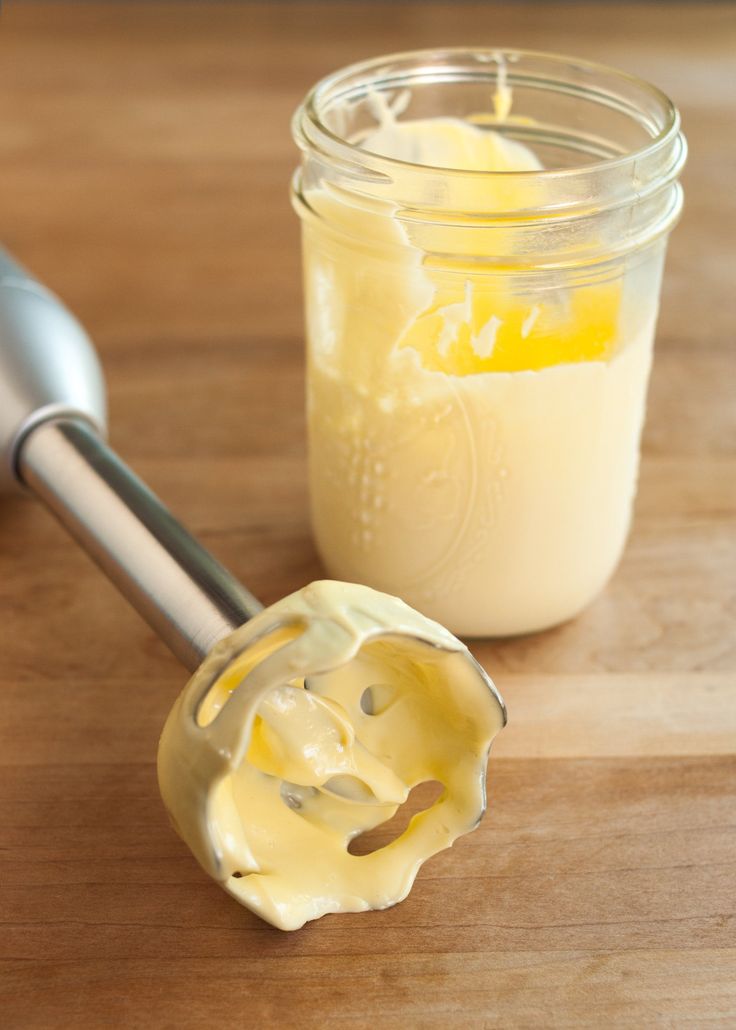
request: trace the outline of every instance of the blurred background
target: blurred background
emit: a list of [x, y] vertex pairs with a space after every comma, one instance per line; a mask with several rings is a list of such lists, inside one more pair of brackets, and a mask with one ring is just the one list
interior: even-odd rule
[[[691, 149], [690, 167], [685, 171], [687, 254], [679, 232], [673, 236], [666, 291], [677, 293], [692, 266], [707, 270], [713, 294], [692, 296], [692, 323], [719, 318], [712, 297], [729, 299], [733, 273], [712, 246], [713, 234], [735, 229], [728, 206], [736, 155], [732, 100], [736, 84], [736, 9], [732, 4], [592, 3], [224, 3], [10, 3], [3, 6], [0, 36], [0, 211], [3, 239], [43, 275], [53, 270], [55, 284], [93, 331], [145, 340], [152, 324], [176, 334], [206, 329], [211, 334], [301, 333], [297, 224], [287, 201], [289, 175], [298, 157], [289, 132], [290, 116], [310, 84], [344, 64], [397, 49], [472, 44], [534, 48], [569, 53], [612, 64], [655, 82], [679, 104]], [[282, 241], [279, 247], [258, 247], [265, 238]], [[156, 242], [141, 252], [141, 237]], [[724, 309], [722, 328], [732, 325]], [[687, 187], [697, 174], [698, 191]]]

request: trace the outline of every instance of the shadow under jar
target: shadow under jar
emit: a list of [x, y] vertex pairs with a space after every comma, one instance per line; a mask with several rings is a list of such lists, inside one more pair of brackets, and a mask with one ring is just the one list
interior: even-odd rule
[[316, 543], [330, 575], [394, 593], [456, 633], [471, 636], [516, 634], [546, 628], [574, 616], [602, 589], [620, 558], [630, 524], [666, 241], [683, 204], [678, 178], [687, 153], [677, 111], [660, 90], [631, 76], [589, 62], [538, 53], [471, 49], [406, 53], [365, 62], [330, 75], [311, 91], [294, 117], [294, 135], [304, 157], [293, 181], [293, 201], [302, 221], [308, 356], [308, 410], [311, 513]]

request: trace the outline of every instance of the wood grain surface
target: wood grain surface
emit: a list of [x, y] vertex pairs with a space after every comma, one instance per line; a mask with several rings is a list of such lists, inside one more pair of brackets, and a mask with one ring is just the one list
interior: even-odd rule
[[328, 917], [290, 936], [262, 924], [208, 881], [168, 825], [157, 793], [154, 759], [161, 722], [187, 675], [42, 509], [22, 495], [0, 502], [0, 1025], [7, 1027], [733, 1027], [736, 1023], [736, 293], [735, 106], [736, 7], [716, 4], [294, 4], [53, 4], [9, 2], [0, 19], [0, 223], [2, 242], [66, 300], [95, 336], [110, 383], [112, 442], [211, 549], [267, 603], [320, 575], [307, 522], [298, 226], [286, 193], [294, 156], [289, 116], [310, 83], [343, 63], [398, 49], [464, 42], [544, 48], [606, 61], [653, 80], [680, 105], [691, 148], [684, 217], [670, 247], [634, 530], [622, 564], [606, 592], [575, 622], [540, 635], [475, 647], [507, 699], [511, 717], [491, 763], [491, 812], [478, 831], [426, 865], [406, 903], [382, 913]]

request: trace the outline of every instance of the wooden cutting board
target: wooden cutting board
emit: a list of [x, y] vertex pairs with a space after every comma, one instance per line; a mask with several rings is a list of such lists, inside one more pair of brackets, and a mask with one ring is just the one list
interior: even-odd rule
[[680, 105], [691, 146], [685, 216], [671, 242], [634, 530], [622, 565], [606, 593], [576, 622], [537, 636], [475, 647], [507, 699], [511, 723], [498, 741], [490, 774], [491, 810], [481, 829], [426, 865], [409, 900], [388, 912], [327, 918], [290, 936], [265, 926], [206, 879], [168, 825], [157, 794], [154, 761], [158, 732], [186, 674], [42, 509], [23, 496], [0, 503], [0, 1023], [4, 1027], [328, 1027], [735, 1026], [736, 1020], [736, 441], [734, 125], [736, 10], [727, 4], [405, 5], [13, 4], [3, 11], [0, 27], [0, 223], [4, 244], [59, 292], [92, 331], [109, 379], [113, 443], [211, 549], [267, 603], [320, 575], [307, 524], [298, 228], [286, 194], [295, 157], [287, 120], [304, 90], [322, 74], [352, 60], [402, 48], [472, 42], [559, 50], [608, 61], [658, 82]]

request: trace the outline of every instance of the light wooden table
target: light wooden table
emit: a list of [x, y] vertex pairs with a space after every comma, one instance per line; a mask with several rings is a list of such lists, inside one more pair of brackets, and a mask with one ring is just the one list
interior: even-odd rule
[[0, 920], [0, 1023], [4, 1027], [323, 1027], [732, 1026], [736, 1025], [736, 399], [735, 8], [715, 5], [337, 5], [50, 5], [10, 2], [0, 22], [0, 229], [4, 243], [62, 295], [92, 331], [110, 380], [112, 442], [221, 559], [268, 603], [320, 574], [306, 519], [298, 223], [287, 202], [287, 182], [295, 157], [287, 120], [303, 92], [318, 76], [349, 61], [400, 48], [482, 42], [571, 52], [622, 66], [657, 82], [680, 104], [692, 152], [685, 178], [687, 212], [671, 243], [634, 531], [621, 568], [605, 594], [575, 623], [542, 635], [476, 648], [507, 698], [511, 719], [491, 761], [491, 812], [479, 831], [425, 866], [409, 901], [385, 913], [327, 918], [291, 936], [265, 926], [206, 879], [169, 827], [157, 795], [154, 761], [158, 730], [186, 674], [40, 507], [22, 496], [0, 504]]

